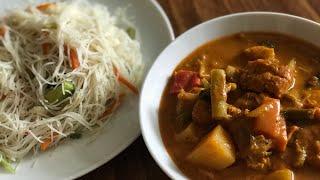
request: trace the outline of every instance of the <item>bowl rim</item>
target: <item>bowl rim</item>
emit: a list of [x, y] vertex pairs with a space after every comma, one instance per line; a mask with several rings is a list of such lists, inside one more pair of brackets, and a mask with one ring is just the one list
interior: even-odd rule
[[[153, 70], [154, 65], [165, 52], [175, 44], [182, 39], [182, 36], [186, 36], [194, 31], [203, 27], [209, 24], [225, 19], [234, 17], [258, 15], [270, 16], [283, 17], [289, 19], [294, 19], [318, 26], [320, 29], [320, 24], [312, 20], [294, 15], [285, 13], [274, 12], [266, 11], [252, 11], [250, 12], [243, 12], [230, 14], [217, 17], [203, 22], [189, 29], [178, 36], [177, 36], [175, 40], [170, 43], [157, 57], [148, 71], [145, 79], [142, 86], [141, 91], [139, 102], [139, 120], [141, 132], [144, 141], [148, 150], [152, 157], [164, 173], [169, 176], [170, 179], [177, 179], [175, 173], [181, 174], [180, 173], [171, 168], [167, 166], [161, 158], [155, 154], [153, 146], [149, 143], [149, 139], [146, 132], [148, 131], [144, 126], [146, 121], [149, 119], [144, 119], [142, 114], [145, 113], [142, 108], [144, 105], [143, 99], [144, 101], [143, 95], [147, 85], [146, 80], [150, 78], [151, 71]], [[174, 164], [176, 166], [175, 162], [173, 160], [166, 149], [166, 153], [169, 158]], [[166, 148], [163, 142], [162, 137], [160, 135], [160, 139], [165, 150]], [[186, 175], [182, 172], [182, 177]], [[159, 105], [156, 106], [159, 107]], [[159, 118], [158, 121], [159, 124]]]

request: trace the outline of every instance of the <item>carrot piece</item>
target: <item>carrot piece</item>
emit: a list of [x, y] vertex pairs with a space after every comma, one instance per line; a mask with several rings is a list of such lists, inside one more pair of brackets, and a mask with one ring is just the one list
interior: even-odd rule
[[71, 48], [70, 51], [70, 57], [72, 69], [75, 69], [79, 67], [80, 65], [78, 58], [77, 51], [73, 48]]
[[67, 55], [68, 57], [68, 53], [69, 51], [69, 57], [72, 70], [73, 69], [75, 69], [79, 67], [80, 66], [80, 62], [79, 61], [77, 52], [75, 48], [68, 48], [68, 45], [64, 44], [64, 51], [65, 55]]
[[40, 144], [40, 150], [43, 151], [47, 150], [49, 146], [53, 143], [54, 139], [57, 138], [57, 137], [59, 134], [55, 132], [53, 132], [51, 138], [48, 138], [43, 141], [44, 142]]
[[42, 3], [37, 6], [36, 7], [38, 10], [43, 11], [44, 11], [51, 7], [55, 5], [55, 3]]
[[[69, 56], [70, 60], [71, 68], [74, 69], [78, 68], [80, 65], [80, 64], [77, 53], [76, 49], [72, 48], [70, 48], [69, 51]], [[64, 45], [64, 52], [67, 56], [68, 54], [68, 46], [66, 45]]]
[[120, 74], [119, 70], [114, 66], [113, 65], [113, 70], [116, 77], [118, 81], [124, 85], [129, 89], [135, 94], [139, 94], [139, 92], [137, 88], [137, 87], [130, 82], [124, 77]]
[[44, 55], [47, 55], [49, 52], [51, 48], [51, 44], [49, 43], [45, 43], [43, 44], [42, 45], [42, 50]]
[[248, 115], [256, 118], [253, 129], [255, 133], [262, 134], [272, 139], [275, 143], [277, 149], [283, 152], [286, 149], [287, 139], [286, 125], [285, 121], [280, 115], [280, 100], [271, 98], [265, 98], [261, 106], [250, 112]]
[[118, 108], [122, 101], [122, 100], [125, 96], [126, 95], [122, 93], [120, 94], [119, 95], [119, 96], [116, 100], [112, 102], [111, 107], [110, 107], [104, 111], [104, 112], [101, 116], [100, 118], [102, 118], [110, 114], [116, 109]]
[[276, 133], [274, 138], [273, 138], [275, 142], [277, 147], [276, 147], [279, 151], [284, 152], [286, 149], [287, 144], [288, 140], [286, 128], [286, 123], [284, 119], [285, 118], [280, 118], [277, 122], [276, 128], [277, 126], [278, 131], [275, 131], [279, 133]]
[[4, 36], [6, 32], [6, 28], [7, 27], [4, 26], [0, 27], [0, 37], [4, 37]]
[[138, 94], [139, 94], [139, 92], [137, 88], [130, 82], [124, 78], [120, 73], [118, 77], [119, 82], [120, 82], [129, 88], [133, 93]]
[[121, 97], [118, 98], [114, 101], [112, 103], [110, 107], [104, 111], [100, 118], [101, 118], [105, 117], [109, 115], [119, 106], [121, 101], [120, 98]]
[[47, 150], [49, 146], [52, 142], [52, 140], [50, 139], [45, 139], [43, 143], [40, 144], [40, 150], [43, 151]]

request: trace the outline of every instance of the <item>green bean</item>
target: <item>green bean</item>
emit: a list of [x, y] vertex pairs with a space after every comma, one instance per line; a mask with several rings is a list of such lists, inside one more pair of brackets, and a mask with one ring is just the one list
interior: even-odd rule
[[229, 116], [227, 113], [227, 109], [228, 105], [226, 101], [227, 101], [227, 97], [226, 78], [226, 74], [224, 70], [220, 69], [214, 69], [212, 70], [211, 71], [211, 106], [212, 118], [215, 119], [220, 120], [224, 120], [229, 118]]
[[73, 83], [69, 81], [70, 82], [66, 81], [60, 85], [55, 88], [48, 90], [44, 96], [46, 100], [50, 103], [57, 103], [69, 97], [74, 93], [75, 89], [75, 87]]

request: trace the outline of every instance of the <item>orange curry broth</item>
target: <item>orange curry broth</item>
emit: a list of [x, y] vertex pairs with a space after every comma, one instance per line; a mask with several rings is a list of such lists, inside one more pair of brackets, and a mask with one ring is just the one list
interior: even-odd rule
[[[248, 61], [247, 58], [241, 55], [244, 49], [257, 45], [263, 41], [272, 41], [276, 45], [275, 50], [276, 58], [279, 59], [281, 64], [287, 64], [293, 57], [297, 62], [297, 67], [295, 89], [298, 90], [304, 87], [304, 83], [308, 77], [320, 70], [320, 65], [318, 61], [320, 57], [320, 49], [311, 44], [293, 37], [275, 33], [255, 32], [250, 32], [246, 33], [240, 33], [220, 38], [209, 42], [201, 46], [189, 55], [176, 67], [175, 71], [182, 69], [198, 71], [199, 66], [197, 62], [202, 55], [207, 56], [207, 64], [208, 70], [215, 68], [226, 68], [227, 64], [237, 67], [244, 67]], [[176, 111], [175, 113], [177, 98], [173, 95], [169, 94], [169, 88], [172, 82], [169, 81], [163, 93], [159, 111], [160, 127], [162, 138], [168, 152], [173, 160], [182, 172], [192, 179], [260, 179], [270, 172], [264, 172], [252, 170], [246, 167], [245, 163], [238, 160], [231, 166], [223, 170], [219, 171], [207, 170], [192, 164], [185, 160], [186, 156], [192, 151], [196, 144], [181, 142], [177, 142], [174, 137], [178, 130], [175, 126]], [[293, 170], [295, 174], [295, 179], [315, 179], [320, 176], [320, 172], [308, 166], [302, 168]], [[277, 157], [274, 157], [271, 163], [277, 163]]]

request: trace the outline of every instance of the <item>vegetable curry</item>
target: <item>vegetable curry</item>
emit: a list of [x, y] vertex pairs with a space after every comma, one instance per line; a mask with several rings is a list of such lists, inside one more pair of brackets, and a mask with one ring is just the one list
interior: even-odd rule
[[160, 127], [163, 141], [171, 157], [178, 167], [191, 179], [316, 179], [320, 174], [320, 119], [320, 49], [304, 41], [282, 34], [258, 32], [249, 32], [236, 34], [218, 39], [203, 45], [193, 52], [182, 61], [175, 70], [163, 94], [159, 111]]

